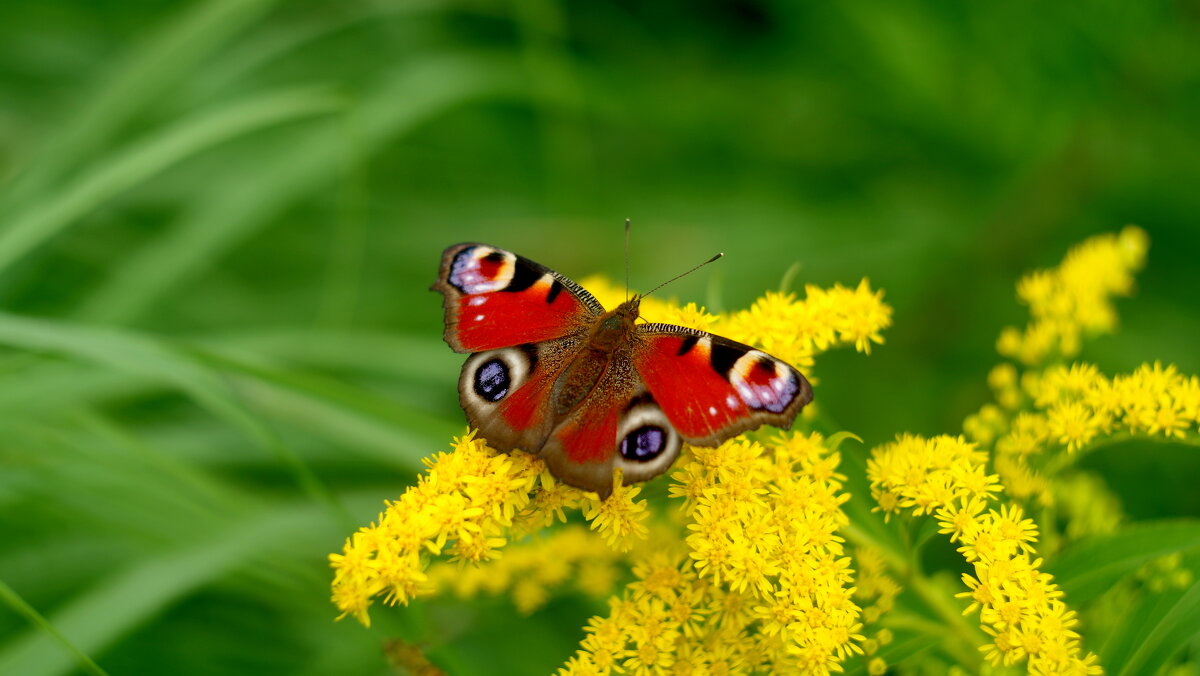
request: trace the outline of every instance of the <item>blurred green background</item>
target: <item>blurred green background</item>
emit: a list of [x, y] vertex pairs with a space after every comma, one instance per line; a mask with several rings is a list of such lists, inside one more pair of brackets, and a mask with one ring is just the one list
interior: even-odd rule
[[[827, 285], [869, 277], [895, 308], [895, 325], [870, 357], [842, 350], [819, 358], [817, 398], [826, 415], [873, 446], [899, 432], [952, 433], [988, 396], [985, 380], [1000, 327], [1025, 322], [1013, 285], [1023, 271], [1056, 263], [1074, 241], [1133, 222], [1150, 232], [1152, 248], [1135, 300], [1121, 302], [1122, 329], [1088, 344], [1083, 355], [1111, 374], [1157, 358], [1200, 372], [1200, 226], [1200, 2], [948, 3], [908, 0], [850, 3], [720, 0], [696, 2], [440, 2], [216, 0], [173, 2], [4, 0], [0, 15], [0, 578], [110, 673], [390, 673], [379, 646], [391, 635], [419, 642], [455, 673], [545, 673], [569, 656], [597, 602], [568, 597], [525, 619], [506, 601], [424, 603], [406, 610], [374, 612], [375, 628], [332, 622], [326, 555], [412, 481], [421, 460], [463, 428], [455, 387], [460, 358], [442, 344], [440, 299], [428, 291], [445, 245], [475, 239], [514, 250], [573, 277], [623, 274], [621, 222], [633, 218], [632, 281], [642, 290], [721, 250], [727, 259], [672, 286], [670, 295], [724, 310], [744, 307], [799, 263], [797, 282]], [[1090, 456], [1137, 518], [1200, 514], [1194, 451], [1126, 443]], [[0, 620], [0, 674], [66, 674], [76, 661], [25, 618], [9, 593]]]

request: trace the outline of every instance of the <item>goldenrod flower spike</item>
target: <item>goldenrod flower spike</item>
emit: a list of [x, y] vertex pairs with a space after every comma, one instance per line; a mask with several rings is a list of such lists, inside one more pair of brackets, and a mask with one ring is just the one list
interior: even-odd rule
[[1096, 236], [1071, 249], [1058, 267], [1034, 272], [1022, 278], [1017, 286], [1017, 297], [1030, 308], [1031, 322], [1022, 330], [1009, 326], [1002, 333], [996, 347], [1001, 355], [1013, 358], [1029, 366], [1041, 365], [1051, 358], [1071, 359], [1078, 355], [1082, 338], [1099, 333], [1110, 332], [1116, 327], [1116, 312], [1111, 300], [1115, 296], [1129, 296], [1133, 288], [1133, 273], [1143, 267], [1148, 246], [1148, 236], [1139, 228], [1129, 225], [1119, 233]]
[[[1173, 365], [1143, 364], [1132, 372], [1109, 378], [1091, 364], [1079, 362], [1069, 365], [1057, 364], [1040, 371], [1027, 371], [1023, 379], [1026, 399], [1015, 408], [1016, 415], [1011, 419], [995, 407], [985, 407], [965, 421], [964, 428], [970, 438], [985, 447], [993, 444], [998, 455], [997, 467], [1006, 462], [1012, 471], [1028, 471], [1030, 458], [1059, 448], [1072, 455], [1103, 440], [1126, 436], [1181, 440], [1196, 436], [1200, 405], [1200, 378], [1182, 375]], [[990, 420], [985, 420], [985, 412], [995, 412]]]
[[449, 562], [436, 562], [428, 569], [428, 578], [439, 593], [452, 593], [459, 598], [467, 599], [482, 595], [495, 595], [511, 591], [513, 602], [519, 612], [526, 614], [536, 611], [550, 598], [572, 587], [590, 596], [603, 598], [610, 593], [612, 585], [622, 572], [617, 567], [625, 557], [576, 523], [533, 538], [530, 542], [508, 546], [503, 556], [483, 565], [467, 565]]
[[[852, 572], [837, 529], [847, 521], [839, 506], [848, 497], [840, 491], [844, 477], [837, 473], [838, 453], [826, 446], [820, 434], [783, 434], [765, 445], [738, 437], [717, 449], [697, 449], [673, 474], [677, 494], [699, 496], [681, 506], [692, 521], [684, 550], [677, 545], [637, 558], [633, 571], [637, 580], [610, 602], [610, 616], [591, 619], [580, 651], [563, 667], [562, 674], [624, 673], [698, 673], [749, 672], [822, 674], [840, 670], [848, 656], [862, 652], [861, 611], [853, 601]], [[899, 589], [881, 571], [875, 569], [868, 598], [888, 607]]]
[[614, 474], [614, 489], [608, 498], [602, 500], [591, 493], [586, 494], [589, 498], [584, 507], [584, 515], [591, 523], [591, 528], [601, 533], [610, 546], [620, 551], [627, 551], [632, 548], [636, 540], [644, 539], [648, 532], [644, 522], [649, 515], [645, 501], [633, 501], [642, 489], [637, 485], [623, 485], [621, 481], [621, 473], [618, 469]]
[[969, 602], [964, 614], [978, 612], [983, 629], [994, 639], [982, 648], [988, 661], [997, 666], [1027, 662], [1030, 673], [1100, 673], [1094, 654], [1082, 654], [1078, 634], [1072, 629], [1079, 621], [1060, 599], [1062, 595], [1051, 575], [1041, 572], [1042, 561], [1034, 551], [1039, 527], [1016, 505], [997, 504], [1002, 488], [996, 476], [985, 473], [986, 455], [962, 437], [939, 436], [931, 439], [907, 435], [873, 450], [867, 467], [873, 496], [888, 494], [900, 498], [892, 502], [894, 511], [910, 510], [913, 515], [934, 514], [941, 532], [960, 544], [958, 550], [973, 567], [974, 575], [964, 574], [962, 579], [968, 590], [957, 595]]

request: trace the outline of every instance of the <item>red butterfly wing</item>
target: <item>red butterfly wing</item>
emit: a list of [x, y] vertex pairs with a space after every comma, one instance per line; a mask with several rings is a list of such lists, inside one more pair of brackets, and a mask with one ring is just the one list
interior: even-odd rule
[[634, 356], [635, 366], [655, 400], [679, 434], [690, 443], [703, 446], [714, 446], [739, 433], [766, 424], [788, 428], [800, 409], [812, 400], [811, 386], [801, 373], [786, 363], [752, 347], [708, 333], [666, 324], [639, 325]]
[[620, 373], [623, 369], [619, 365], [611, 368], [586, 402], [558, 424], [550, 434], [539, 454], [555, 477], [568, 484], [596, 492], [606, 498], [612, 490], [614, 469], [621, 468], [625, 484], [644, 481], [664, 472], [673, 462], [681, 448], [682, 440], [650, 394], [643, 389], [630, 393], [629, 379]]
[[506, 451], [516, 448], [535, 453], [542, 447], [554, 424], [550, 393], [554, 384], [569, 361], [578, 343], [577, 337], [569, 336], [560, 339], [491, 350], [474, 354], [464, 363], [459, 382], [460, 402], [471, 426], [477, 428], [495, 449]]
[[477, 352], [555, 339], [586, 329], [603, 310], [598, 301], [579, 285], [547, 268], [513, 253], [482, 244], [466, 243], [449, 247], [443, 254], [438, 280], [432, 288], [444, 294], [445, 340], [456, 352]]

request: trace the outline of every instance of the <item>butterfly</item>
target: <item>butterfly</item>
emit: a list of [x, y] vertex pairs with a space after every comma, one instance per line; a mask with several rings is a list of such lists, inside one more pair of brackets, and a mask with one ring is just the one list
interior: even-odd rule
[[478, 243], [459, 243], [444, 250], [437, 282], [431, 288], [443, 294], [446, 342], [456, 352], [468, 354], [458, 382], [460, 402], [470, 423], [493, 448], [506, 452], [517, 448], [539, 456], [559, 481], [607, 497], [612, 491], [614, 470], [621, 469], [624, 484], [645, 481], [668, 470], [685, 443], [713, 447], [742, 432], [767, 424], [787, 428], [813, 395], [809, 381], [792, 366], [753, 347], [692, 328], [659, 323], [638, 323], [641, 297], [636, 295], [609, 312], [581, 285], [548, 268], [509, 251]]

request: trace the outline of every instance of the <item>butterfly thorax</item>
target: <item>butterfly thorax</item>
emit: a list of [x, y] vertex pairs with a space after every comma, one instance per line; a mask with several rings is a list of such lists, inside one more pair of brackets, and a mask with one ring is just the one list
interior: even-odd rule
[[593, 326], [588, 337], [587, 345], [568, 367], [556, 385], [554, 396], [554, 407], [557, 415], [564, 416], [578, 406], [593, 391], [604, 375], [615, 354], [629, 348], [636, 332], [635, 322], [639, 312], [640, 299], [635, 297], [600, 317]]
[[589, 338], [589, 347], [596, 350], [611, 352], [618, 347], [629, 344], [636, 331], [635, 321], [639, 315], [640, 298], [636, 297], [626, 301], [613, 310], [601, 316], [592, 328]]

